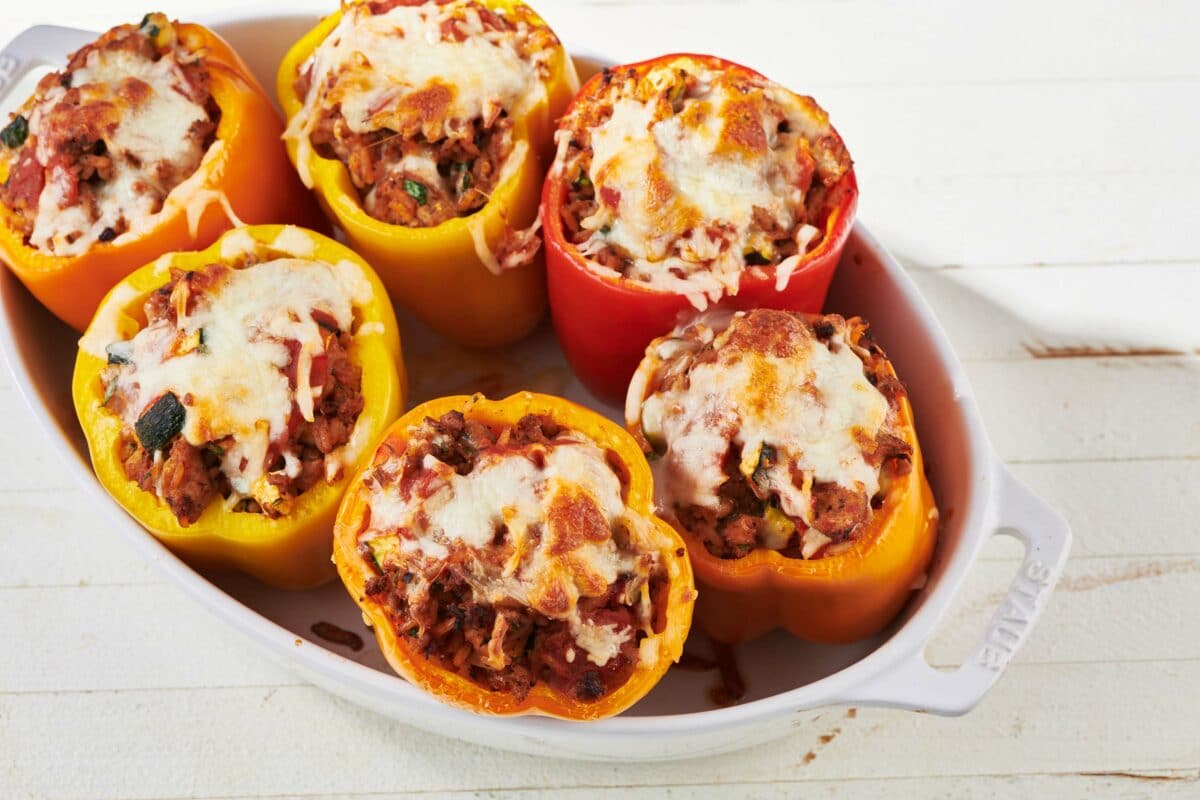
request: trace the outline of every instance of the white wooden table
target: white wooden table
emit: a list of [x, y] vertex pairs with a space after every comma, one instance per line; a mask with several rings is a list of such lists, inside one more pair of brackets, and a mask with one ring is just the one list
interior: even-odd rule
[[[0, 376], [0, 439], [12, 455], [0, 461], [0, 797], [172, 798], [387, 797], [593, 798], [610, 789], [630, 797], [1020, 796], [1200, 797], [1200, 387], [1200, 3], [1129, 1], [899, 4], [882, 0], [713, 3], [583, 2], [596, 14], [622, 14], [638, 29], [663, 25], [663, 49], [708, 50], [735, 57], [821, 99], [855, 155], [862, 188], [860, 217], [911, 271], [965, 360], [993, 440], [1018, 475], [1063, 510], [1077, 533], [1074, 553], [1055, 597], [1025, 650], [978, 709], [961, 720], [871, 709], [818, 711], [790, 739], [755, 751], [685, 763], [627, 767], [560, 762], [497, 752], [431, 736], [341, 702], [295, 679], [166, 583], [96, 519], [81, 493], [66, 483], [6, 373]], [[980, 630], [1017, 563], [1001, 537], [987, 552], [928, 655], [934, 663], [953, 664]], [[44, 21], [102, 29], [147, 11], [139, 1], [37, 3], [11, 0], [0, 7], [0, 41]], [[221, 0], [163, 0], [171, 15], [212, 15], [247, 4]], [[558, 28], [570, 47], [588, 39], [585, 24]], [[567, 3], [545, 0], [539, 5], [553, 25]]]

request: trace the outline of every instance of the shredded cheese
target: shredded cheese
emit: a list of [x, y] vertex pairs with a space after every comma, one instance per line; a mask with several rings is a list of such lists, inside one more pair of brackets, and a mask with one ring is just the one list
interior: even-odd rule
[[[727, 478], [722, 464], [731, 442], [741, 446], [743, 475], [753, 473], [764, 446], [775, 448], [775, 463], [763, 469], [765, 479], [779, 498], [782, 511], [812, 527], [811, 485], [815, 482], [832, 482], [873, 496], [879, 489], [879, 468], [867, 462], [860, 441], [874, 438], [887, 421], [890, 406], [883, 395], [866, 377], [863, 363], [840, 331], [824, 343], [810, 336], [795, 344], [800, 351], [786, 358], [740, 348], [733, 356], [691, 366], [685, 387], [680, 381], [644, 399], [639, 416], [646, 430], [666, 442], [666, 455], [656, 467], [660, 497], [666, 507], [693, 505], [716, 510], [720, 502], [718, 491]], [[718, 352], [745, 312], [738, 312], [713, 341]], [[805, 540], [805, 549], [818, 550], [822, 542]], [[798, 487], [793, 473], [797, 471], [804, 476]]]
[[[158, 171], [159, 165], [169, 165], [171, 174], [194, 175], [206, 153], [196, 138], [188, 135], [192, 126], [208, 120], [208, 111], [176, 88], [187, 84], [179, 60], [188, 56], [169, 51], [156, 61], [122, 50], [96, 49], [89, 53], [83, 66], [71, 72], [73, 90], [81, 94], [81, 103], [107, 103], [112, 107], [105, 115], [105, 143], [113, 163], [113, 177], [97, 185], [95, 192], [97, 217], [93, 222], [87, 208], [66, 194], [73, 182], [61, 166], [52, 168], [40, 196], [29, 244], [35, 248], [58, 255], [77, 255], [96, 245], [105, 229], [124, 230], [114, 241], [135, 237], [154, 226], [162, 213], [163, 197], [196, 188], [192, 185], [163, 186]], [[53, 108], [63, 100], [69, 89], [58, 85], [50, 87], [31, 109], [30, 133], [37, 136], [36, 159], [43, 165], [53, 164], [55, 156], [50, 147]], [[130, 79], [145, 83], [150, 88], [145, 97], [122, 91]]]
[[[396, 536], [401, 554], [432, 562], [447, 558], [453, 548], [463, 546], [476, 555], [469, 579], [477, 601], [492, 605], [515, 603], [567, 621], [576, 645], [597, 666], [605, 665], [633, 635], [632, 629], [596, 624], [580, 617], [577, 605], [580, 596], [598, 596], [622, 575], [637, 570], [638, 557], [619, 550], [610, 535], [599, 541], [578, 538], [582, 532], [554, 512], [559, 503], [582, 504], [583, 511], [607, 532], [620, 523], [643, 541], [654, 536], [642, 518], [625, 507], [619, 480], [596, 445], [580, 438], [577, 442], [556, 440], [552, 447], [533, 445], [544, 453], [540, 467], [524, 453], [483, 451], [471, 472], [464, 476], [431, 455], [425, 456], [423, 467], [438, 477], [438, 488], [423, 499], [405, 498], [394, 484], [377, 484], [370, 486], [370, 527], [363, 540]], [[500, 569], [488, 566], [484, 557], [502, 526], [512, 553]]]
[[[803, 164], [810, 155], [810, 141], [831, 136], [832, 129], [817, 106], [770, 82], [730, 76], [684, 57], [656, 67], [639, 80], [614, 79], [600, 102], [610, 104], [611, 115], [584, 133], [593, 153], [586, 172], [598, 199], [594, 212], [579, 221], [588, 236], [578, 247], [594, 271], [614, 277], [619, 273], [590, 258], [611, 246], [629, 262], [622, 275], [657, 289], [682, 294], [700, 311], [726, 295], [736, 295], [748, 252], [771, 257], [778, 234], [763, 230], [754, 217], [769, 219], [772, 231], [792, 231], [805, 205]], [[819, 232], [811, 225], [800, 225], [794, 237], [799, 255], [804, 254]], [[776, 275], [778, 289], [785, 286], [800, 256], [785, 261]], [[679, 83], [681, 70], [691, 74], [696, 82], [689, 89]], [[818, 168], [844, 168], [837, 164], [824, 164], [818, 151]], [[560, 139], [559, 161], [565, 153]]]
[[[300, 111], [290, 122], [284, 137], [297, 143], [302, 180], [311, 187], [313, 181], [307, 165], [312, 153], [310, 138], [318, 107], [338, 105], [349, 129], [359, 134], [397, 127], [396, 118], [414, 110], [419, 111], [435, 97], [445, 104], [445, 115], [439, 119], [441, 137], [426, 129], [426, 139], [431, 141], [460, 132], [476, 118], [488, 119], [506, 109], [513, 117], [545, 98], [546, 88], [537, 75], [552, 54], [542, 49], [526, 59], [518, 46], [529, 33], [529, 24], [518, 19], [515, 30], [488, 31], [481, 20], [477, 4], [469, 0], [456, 0], [445, 4], [401, 5], [376, 16], [365, 4], [345, 8], [340, 21], [300, 69], [311, 70], [311, 87]], [[460, 41], [443, 33], [443, 24], [455, 19], [466, 37]]]
[[[195, 447], [232, 435], [235, 443], [222, 454], [222, 467], [233, 489], [232, 502], [255, 494], [266, 474], [270, 443], [286, 439], [293, 406], [308, 422], [314, 419], [314, 394], [308, 379], [313, 357], [324, 352], [323, 332], [311, 314], [317, 308], [331, 316], [341, 330], [352, 330], [354, 305], [367, 301], [358, 271], [343, 265], [281, 257], [232, 271], [220, 285], [200, 296], [189, 314], [174, 324], [164, 318], [140, 330], [126, 345], [130, 364], [119, 378], [133, 399], [125, 405], [125, 421], [131, 428], [151, 404], [170, 391], [188, 408], [181, 436]], [[108, 325], [94, 326], [80, 345], [94, 353], [97, 339], [112, 333]], [[288, 342], [296, 342], [296, 389], [292, 388], [284, 371], [294, 358]], [[179, 354], [178, 341], [198, 341], [200, 345]]]

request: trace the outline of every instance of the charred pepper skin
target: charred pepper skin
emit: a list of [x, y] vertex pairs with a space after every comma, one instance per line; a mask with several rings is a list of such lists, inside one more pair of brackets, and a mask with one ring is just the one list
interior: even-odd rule
[[368, 595], [367, 584], [378, 575], [374, 563], [359, 550], [358, 542], [369, 506], [363, 480], [370, 467], [359, 472], [347, 490], [335, 524], [334, 561], [348, 593], [370, 621], [383, 654], [397, 673], [442, 701], [476, 713], [503, 716], [538, 715], [577, 720], [598, 719], [621, 713], [639, 700], [655, 686], [672, 663], [678, 661], [690, 628], [696, 593], [691, 569], [681, 537], [665, 522], [654, 515], [652, 475], [638, 443], [619, 426], [596, 413], [559, 397], [523, 392], [498, 401], [487, 400], [480, 395], [441, 397], [413, 408], [393, 424], [382, 439], [376, 458], [385, 460], [390, 453], [403, 452], [409, 431], [428, 417], [438, 419], [450, 411], [461, 411], [466, 417], [494, 425], [514, 425], [527, 414], [544, 415], [563, 426], [581, 432], [602, 448], [614, 451], [629, 472], [628, 507], [646, 516], [668, 542], [658, 552], [669, 581], [664, 630], [658, 634], [657, 657], [652, 663], [640, 663], [626, 683], [602, 698], [589, 702], [572, 694], [556, 691], [543, 682], [535, 685], [524, 699], [489, 690], [445, 668], [423, 654], [411, 638], [395, 629], [384, 605]]
[[[0, 258], [42, 304], [74, 330], [83, 331], [89, 324], [98, 305], [111, 288], [136, 268], [168, 252], [205, 248], [236, 224], [290, 223], [320, 230], [327, 227], [318, 209], [290, 167], [280, 138], [284, 129], [271, 101], [240, 57], [215, 32], [194, 23], [174, 23], [180, 45], [203, 56], [211, 82], [211, 94], [221, 113], [212, 150], [198, 169], [204, 173], [196, 192], [211, 192], [210, 201], [199, 215], [193, 231], [183, 206], [164, 216], [153, 229], [118, 243], [111, 237], [77, 256], [54, 256], [26, 245], [23, 234], [12, 224], [8, 210], [0, 207]], [[236, 218], [231, 220], [220, 199], [224, 199]], [[7, 167], [0, 166], [0, 182], [7, 179]]]
[[[531, 333], [545, 315], [546, 301], [544, 256], [540, 250], [532, 262], [494, 275], [478, 256], [470, 226], [482, 226], [487, 243], [498, 242], [505, 226], [517, 229], [529, 227], [537, 218], [543, 177], [553, 157], [554, 124], [579, 86], [574, 64], [560, 44], [553, 57], [545, 100], [513, 121], [514, 159], [519, 147], [525, 150], [513, 172], [494, 189], [488, 202], [468, 217], [455, 217], [429, 229], [394, 225], [372, 218], [364, 210], [345, 164], [313, 153], [308, 160], [314, 192], [329, 219], [345, 233], [348, 243], [377, 269], [393, 300], [439, 333], [460, 344], [475, 347], [498, 347], [518, 341]], [[324, 19], [291, 47], [280, 65], [276, 86], [277, 96], [289, 121], [302, 109], [303, 100], [293, 87], [300, 67], [340, 22], [342, 9]], [[483, 4], [494, 11], [527, 6], [519, 0], [483, 0]], [[287, 150], [294, 165], [299, 157], [296, 141], [287, 139]]]
[[367, 264], [348, 248], [320, 234], [291, 226], [266, 225], [240, 228], [201, 251], [169, 254], [131, 273], [102, 302], [95, 325], [112, 325], [122, 337], [131, 337], [143, 325], [139, 320], [145, 300], [169, 279], [170, 269], [193, 270], [222, 260], [222, 245], [227, 237], [248, 235], [267, 252], [285, 230], [290, 241], [304, 240], [312, 247], [309, 253], [275, 250], [281, 255], [355, 264], [371, 289], [369, 301], [355, 308], [360, 329], [353, 339], [349, 357], [362, 369], [361, 388], [364, 404], [355, 426], [366, 426], [361, 451], [335, 483], [319, 483], [298, 496], [290, 514], [273, 519], [261, 514], [227, 511], [218, 496], [190, 526], [182, 526], [165, 502], [127, 477], [118, 453], [124, 422], [103, 408], [106, 398], [101, 374], [109, 360], [79, 349], [72, 384], [74, 405], [98, 481], [114, 500], [163, 544], [193, 565], [204, 568], [238, 569], [276, 587], [301, 589], [331, 581], [336, 574], [330, 561], [333, 523], [343, 491], [358, 468], [370, 460], [373, 444], [404, 407], [407, 387], [396, 318], [381, 282]]
[[[634, 280], [598, 275], [565, 235], [561, 215], [570, 182], [579, 178], [561, 175], [556, 164], [547, 175], [543, 188], [541, 212], [545, 246], [548, 294], [555, 333], [574, 372], [590, 391], [609, 402], [620, 402], [649, 342], [671, 330], [682, 316], [696, 313], [685, 295], [654, 289]], [[809, 312], [819, 311], [853, 223], [858, 193], [853, 167], [830, 189], [842, 199], [825, 222], [823, 239], [793, 271], [785, 290], [776, 292], [774, 272], [757, 275], [747, 271], [741, 277], [738, 294], [721, 298], [720, 306], [736, 309], [772, 308]], [[568, 117], [577, 104], [598, 96], [612, 74], [631, 70], [644, 73], [683, 56], [718, 70], [738, 72], [759, 80], [767, 80], [764, 76], [739, 64], [708, 55], [672, 54], [599, 72], [585, 83], [563, 115]]]

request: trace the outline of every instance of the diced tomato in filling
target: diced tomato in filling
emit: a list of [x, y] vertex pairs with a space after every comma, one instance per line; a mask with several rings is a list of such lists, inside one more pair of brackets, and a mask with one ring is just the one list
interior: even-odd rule
[[[486, 689], [523, 699], [535, 685], [542, 684], [584, 703], [600, 700], [624, 684], [638, 665], [639, 644], [648, 629], [660, 633], [665, 625], [667, 580], [659, 570], [644, 577], [623, 574], [599, 596], [579, 598], [577, 608], [580, 620], [630, 633], [603, 666], [595, 663], [578, 643], [567, 620], [552, 618], [520, 605], [493, 605], [477, 599], [470, 580], [472, 559], [492, 559], [500, 563], [512, 552], [502, 546], [485, 551], [471, 550], [457, 541], [446, 558], [433, 561], [416, 560], [387, 561], [366, 584], [366, 594], [385, 607], [399, 636], [411, 638], [411, 648]], [[418, 499], [437, 491], [440, 485], [421, 464], [428, 454], [453, 467], [461, 475], [470, 475], [481, 453], [509, 453], [521, 458], [529, 444], [553, 445], [564, 429], [547, 416], [527, 415], [510, 427], [493, 428], [455, 411], [436, 419], [427, 419], [415, 435], [421, 444], [406, 451], [398, 473], [386, 462], [376, 467], [375, 480], [398, 483], [403, 497]], [[641, 582], [648, 582], [653, 611], [649, 620], [641, 620], [636, 598], [631, 606], [628, 595], [640, 596]], [[611, 534], [619, 549], [632, 547], [621, 525]], [[501, 635], [502, 659], [496, 659], [494, 638]], [[365, 561], [372, 562], [370, 545], [360, 545]], [[628, 470], [615, 472], [626, 489]]]
[[29, 148], [23, 150], [10, 171], [8, 179], [0, 193], [7, 205], [23, 219], [36, 213], [37, 203], [45, 183], [45, 172]]
[[365, 4], [371, 11], [375, 15], [383, 14], [397, 7], [408, 7], [417, 6], [425, 4], [429, 0], [372, 0]]

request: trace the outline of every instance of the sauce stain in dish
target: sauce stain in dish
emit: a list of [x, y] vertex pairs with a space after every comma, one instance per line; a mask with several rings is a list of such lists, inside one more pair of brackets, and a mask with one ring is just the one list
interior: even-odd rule
[[363, 640], [359, 635], [328, 622], [322, 621], [313, 624], [310, 629], [313, 634], [326, 641], [347, 647], [356, 652], [360, 651], [363, 647]]
[[741, 674], [737, 663], [735, 649], [730, 645], [717, 642], [712, 642], [713, 652], [720, 678], [720, 682], [709, 690], [709, 698], [717, 705], [723, 707], [734, 705], [744, 697], [746, 690], [745, 682]]
[[735, 647], [710, 640], [712, 658], [685, 651], [674, 667], [685, 671], [700, 672], [719, 670], [719, 682], [708, 690], [708, 696], [711, 702], [719, 707], [726, 707], [736, 704], [744, 697], [746, 688], [737, 663]]

